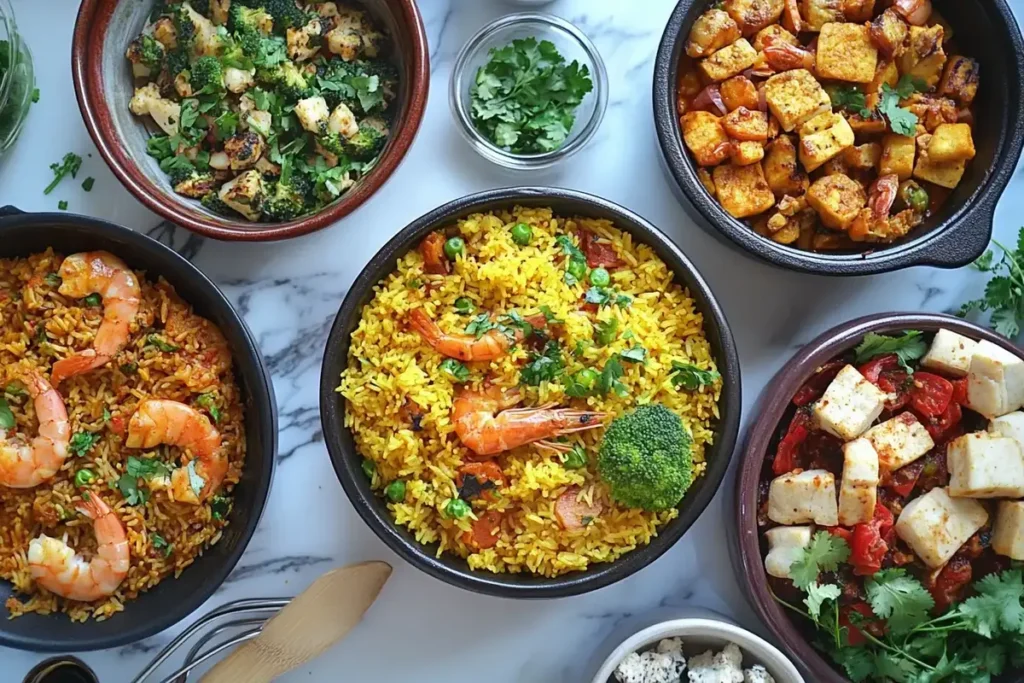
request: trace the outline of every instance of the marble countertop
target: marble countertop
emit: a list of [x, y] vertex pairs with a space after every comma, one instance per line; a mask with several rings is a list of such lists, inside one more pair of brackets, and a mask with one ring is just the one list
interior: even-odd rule
[[[767, 380], [797, 348], [828, 327], [859, 315], [892, 310], [945, 311], [982, 292], [984, 277], [970, 270], [948, 271], [919, 268], [867, 279], [828, 279], [780, 271], [728, 249], [694, 225], [677, 203], [659, 165], [651, 108], [650, 84], [656, 48], [674, 0], [642, 0], [642, 6], [613, 0], [557, 0], [545, 8], [582, 27], [602, 52], [610, 74], [610, 106], [601, 128], [586, 150], [550, 172], [513, 175], [485, 162], [460, 138], [449, 113], [446, 93], [451, 64], [459, 48], [482, 24], [516, 8], [499, 0], [419, 0], [431, 46], [432, 91], [421, 130], [404, 162], [380, 192], [348, 218], [320, 233], [274, 245], [216, 243], [161, 223], [122, 188], [96, 152], [79, 116], [69, 70], [71, 37], [78, 3], [74, 0], [12, 0], [22, 34], [32, 48], [41, 96], [16, 147], [0, 164], [0, 202], [31, 211], [52, 211], [65, 198], [71, 211], [111, 220], [154, 235], [189, 257], [224, 289], [254, 332], [271, 369], [280, 412], [280, 452], [274, 491], [260, 526], [234, 573], [200, 612], [238, 598], [294, 595], [330, 567], [375, 558], [393, 563], [395, 573], [365, 621], [344, 643], [283, 681], [465, 681], [485, 679], [492, 683], [575, 683], [605, 637], [625, 620], [697, 607], [712, 609], [759, 630], [730, 567], [723, 525], [728, 524], [733, 475], [689, 533], [658, 561], [625, 581], [582, 597], [539, 602], [519, 602], [471, 594], [429, 578], [395, 556], [358, 518], [334, 476], [320, 430], [317, 390], [322, 347], [339, 304], [359, 270], [391, 236], [419, 215], [451, 199], [484, 189], [521, 184], [565, 186], [597, 194], [637, 211], [669, 234], [698, 266], [718, 296], [735, 333], [743, 369], [744, 410], [750, 409]], [[82, 655], [106, 683], [129, 681], [178, 628], [132, 646]], [[1024, 182], [1019, 169], [996, 214], [996, 236], [1011, 241], [1024, 216]], [[65, 182], [49, 197], [41, 193], [52, 177], [49, 166], [70, 150], [86, 157], [77, 182]], [[0, 648], [0, 679], [17, 682], [42, 656]], [[91, 194], [79, 188], [86, 175], [97, 179]]]

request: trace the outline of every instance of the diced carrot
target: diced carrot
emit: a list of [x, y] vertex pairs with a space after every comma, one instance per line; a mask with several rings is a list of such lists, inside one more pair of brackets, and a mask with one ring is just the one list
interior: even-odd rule
[[472, 531], [463, 533], [462, 539], [465, 544], [478, 550], [490, 548], [497, 544], [500, 534], [500, 528], [503, 518], [502, 512], [494, 510], [487, 510], [479, 515], [478, 519], [473, 523]]

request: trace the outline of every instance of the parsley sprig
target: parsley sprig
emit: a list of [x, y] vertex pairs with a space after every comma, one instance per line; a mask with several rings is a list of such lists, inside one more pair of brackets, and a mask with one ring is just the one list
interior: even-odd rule
[[964, 303], [958, 314], [962, 317], [974, 311], [990, 312], [990, 325], [998, 333], [1012, 339], [1020, 333], [1022, 320], [1024, 322], [1024, 228], [1020, 228], [1016, 248], [1012, 249], [995, 240], [992, 241], [1003, 253], [997, 262], [994, 254], [990, 249], [972, 265], [979, 271], [994, 274], [985, 287], [984, 297]]
[[65, 177], [69, 175], [74, 179], [81, 166], [83, 161], [82, 157], [74, 153], [70, 152], [65, 155], [60, 163], [51, 164], [50, 167], [54, 174], [54, 178], [51, 182], [44, 190], [45, 195], [50, 194]]

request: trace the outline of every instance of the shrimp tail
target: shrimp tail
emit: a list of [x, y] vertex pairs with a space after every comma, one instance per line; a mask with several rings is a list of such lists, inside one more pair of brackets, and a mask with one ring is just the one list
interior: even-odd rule
[[90, 495], [76, 505], [76, 510], [80, 513], [93, 520], [97, 520], [111, 512], [110, 507], [98, 496], [94, 495]]
[[98, 354], [94, 349], [87, 349], [67, 358], [62, 359], [54, 363], [51, 376], [51, 382], [54, 386], [58, 386], [67, 378], [93, 370], [104, 365], [109, 361], [110, 357]]
[[418, 308], [413, 310], [409, 313], [409, 325], [424, 338], [428, 344], [435, 345], [441, 340], [442, 332], [438, 326], [426, 313], [423, 309]]

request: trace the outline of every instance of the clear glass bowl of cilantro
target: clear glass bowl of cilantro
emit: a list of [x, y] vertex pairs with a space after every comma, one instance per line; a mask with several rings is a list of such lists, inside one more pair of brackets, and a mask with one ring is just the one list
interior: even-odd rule
[[0, 157], [15, 142], [21, 130], [34, 98], [34, 74], [32, 58], [27, 45], [17, 32], [12, 8], [7, 0], [0, 0]]
[[464, 47], [458, 56], [452, 74], [449, 93], [450, 105], [460, 131], [475, 150], [490, 161], [509, 168], [528, 170], [547, 167], [583, 148], [599, 127], [607, 105], [607, 75], [604, 63], [595, 46], [577, 27], [555, 16], [537, 13], [522, 13], [502, 17], [481, 29]]

